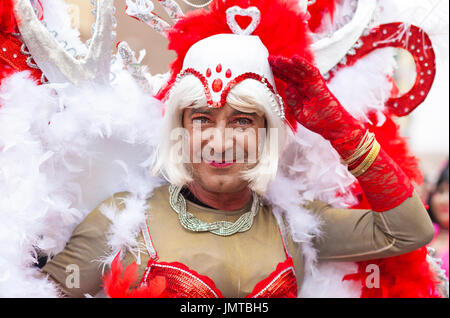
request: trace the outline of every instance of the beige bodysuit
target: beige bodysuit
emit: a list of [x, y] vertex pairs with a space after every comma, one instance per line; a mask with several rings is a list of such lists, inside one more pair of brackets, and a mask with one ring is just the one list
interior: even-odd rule
[[[261, 207], [250, 230], [227, 237], [218, 236], [211, 233], [195, 233], [185, 229], [181, 225], [177, 215], [170, 206], [168, 184], [155, 190], [153, 196], [147, 200], [149, 207], [146, 217], [151, 240], [161, 262], [180, 262], [202, 275], [209, 276], [225, 297], [244, 297], [251, 293], [256, 284], [273, 272], [278, 264], [286, 260], [286, 256], [283, 241], [293, 259], [299, 291], [301, 288], [304, 275], [304, 262], [301, 243], [294, 243], [289, 234], [281, 235], [285, 227], [280, 228], [278, 222], [267, 205]], [[418, 196], [416, 193], [396, 208], [381, 213], [368, 210], [336, 209], [321, 202], [313, 202], [306, 206], [322, 220], [322, 237], [313, 241], [320, 260], [356, 261], [389, 257], [413, 251], [427, 244], [432, 239], [434, 232], [431, 221]], [[43, 269], [53, 281], [57, 283], [64, 294], [71, 297], [83, 297], [87, 294], [93, 296], [102, 290], [103, 267], [99, 259], [111, 253], [107, 243], [111, 222], [100, 210], [102, 204], [115, 204], [119, 210], [124, 208], [120, 199], [126, 197], [127, 193], [119, 193], [109, 198], [91, 212], [75, 230], [64, 250], [48, 262]], [[239, 210], [230, 212], [205, 208], [187, 200], [187, 210], [203, 221], [210, 222], [224, 220], [233, 222], [250, 209], [251, 203]], [[147, 251], [144, 237], [142, 231], [138, 239], [140, 248], [139, 278], [143, 275], [150, 256]], [[80, 270], [80, 286], [68, 289], [66, 281], [71, 272], [65, 272], [69, 264], [77, 264]], [[127, 253], [123, 263], [127, 265], [137, 260], [131, 253]]]

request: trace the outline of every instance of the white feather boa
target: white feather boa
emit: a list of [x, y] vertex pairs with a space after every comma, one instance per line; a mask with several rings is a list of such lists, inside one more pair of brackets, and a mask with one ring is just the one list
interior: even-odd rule
[[[149, 160], [155, 148], [162, 116], [162, 103], [142, 92], [118, 59], [112, 69], [117, 77], [112, 86], [99, 86], [92, 84], [79, 88], [68, 85], [38, 85], [28, 77], [26, 72], [15, 74], [3, 81], [0, 90], [0, 194], [0, 297], [58, 297], [60, 292], [35, 267], [39, 251], [49, 256], [62, 251], [73, 230], [94, 207], [113, 193], [128, 190], [145, 197], [152, 186], [161, 181], [149, 179]], [[49, 30], [58, 30], [56, 38], [81, 53], [87, 49], [78, 39], [78, 32], [70, 28], [65, 2], [57, 0], [47, 0], [43, 2], [45, 10], [45, 21]]]

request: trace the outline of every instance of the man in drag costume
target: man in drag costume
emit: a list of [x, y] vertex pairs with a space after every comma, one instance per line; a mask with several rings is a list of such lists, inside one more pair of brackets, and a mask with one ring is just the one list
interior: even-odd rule
[[[425, 248], [433, 236], [433, 225], [411, 182], [421, 180], [415, 157], [411, 156], [392, 118], [407, 115], [423, 102], [435, 78], [435, 55], [429, 35], [417, 26], [400, 23], [377, 24], [377, 14], [390, 7], [384, 1], [266, 1], [254, 0], [212, 1], [209, 10], [196, 10], [184, 15], [175, 1], [158, 1], [176, 24], [172, 26], [154, 13], [152, 0], [127, 1], [127, 14], [149, 25], [169, 39], [169, 48], [178, 53], [169, 74], [160, 77], [148, 74], [125, 42], [118, 44], [118, 58], [112, 58], [114, 0], [98, 0], [92, 38], [85, 47], [69, 26], [60, 27], [61, 21], [46, 20], [47, 12], [64, 11], [64, 5], [50, 6], [54, 1], [15, 0], [2, 9], [2, 23], [7, 16], [10, 22], [2, 31], [6, 50], [0, 99], [0, 118], [6, 127], [2, 132], [3, 194], [1, 209], [9, 208], [5, 224], [20, 231], [1, 240], [10, 243], [1, 256], [9, 267], [3, 280], [5, 288], [15, 285], [9, 295], [84, 297], [105, 294], [111, 297], [352, 297], [446, 297], [446, 284], [438, 265]], [[414, 87], [402, 97], [395, 97], [393, 46], [410, 50], [419, 71]], [[49, 258], [41, 270], [29, 265], [41, 255]], [[357, 92], [379, 80], [375, 92]], [[38, 100], [20, 95], [26, 86]], [[24, 253], [13, 250], [20, 245]]]

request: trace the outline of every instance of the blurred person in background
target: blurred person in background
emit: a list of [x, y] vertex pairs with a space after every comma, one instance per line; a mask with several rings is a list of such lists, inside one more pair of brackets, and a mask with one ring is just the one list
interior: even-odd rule
[[431, 192], [428, 199], [429, 211], [432, 220], [435, 226], [435, 237], [429, 246], [435, 249], [437, 257], [441, 258], [443, 263], [443, 267], [445, 270], [448, 278], [449, 268], [449, 166], [447, 160], [445, 167], [441, 172], [433, 190]]
[[415, 182], [413, 182], [416, 191], [419, 196], [425, 205], [427, 210], [429, 208], [428, 205], [428, 199], [432, 190], [433, 190], [434, 185], [433, 183], [428, 176], [424, 174], [424, 181], [420, 185]]

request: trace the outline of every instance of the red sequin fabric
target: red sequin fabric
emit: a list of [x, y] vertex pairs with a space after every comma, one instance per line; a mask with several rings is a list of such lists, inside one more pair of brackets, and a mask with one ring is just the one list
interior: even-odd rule
[[[143, 278], [139, 287], [148, 287], [155, 278], [164, 277], [166, 281], [166, 288], [165, 292], [169, 297], [178, 298], [224, 298], [221, 292], [210, 278], [199, 274], [183, 264], [176, 262], [167, 263], [161, 262], [157, 262], [151, 259], [148, 264]], [[274, 272], [271, 273], [268, 277], [257, 284], [251, 294], [247, 295], [246, 298], [292, 298], [297, 297], [297, 283], [293, 265], [291, 257], [279, 264]]]

